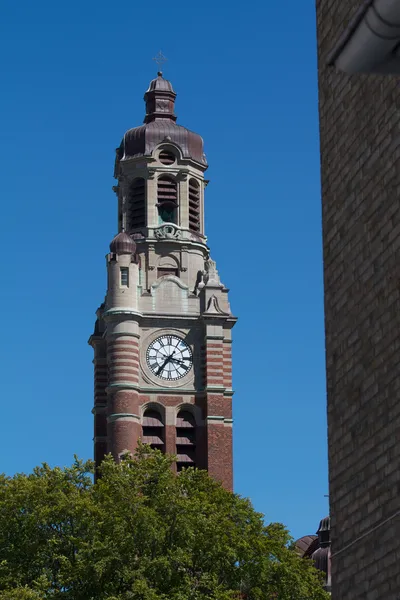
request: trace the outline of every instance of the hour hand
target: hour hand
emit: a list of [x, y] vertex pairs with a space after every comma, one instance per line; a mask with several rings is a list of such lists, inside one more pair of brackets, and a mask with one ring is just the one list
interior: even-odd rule
[[173, 361], [173, 355], [175, 352], [175, 350], [172, 354], [167, 357], [166, 358], [163, 364], [161, 365], [156, 374], [159, 375], [169, 361], [172, 359]]
[[168, 357], [167, 357], [163, 363], [159, 368], [156, 374], [159, 375], [162, 371], [171, 358], [170, 356]]

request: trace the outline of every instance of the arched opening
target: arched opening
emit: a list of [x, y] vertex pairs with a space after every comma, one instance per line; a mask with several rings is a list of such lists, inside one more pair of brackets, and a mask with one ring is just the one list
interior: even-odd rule
[[168, 166], [175, 163], [176, 159], [175, 155], [170, 152], [166, 150], [161, 150], [159, 154], [159, 160], [163, 165], [167, 165]]
[[191, 466], [195, 468], [196, 434], [196, 426], [195, 419], [192, 413], [187, 410], [180, 410], [177, 416], [176, 427], [176, 444], [177, 466], [177, 472], [181, 471], [183, 468]]
[[138, 178], [133, 181], [131, 186], [128, 203], [127, 212], [127, 227], [128, 231], [138, 228], [146, 226], [146, 183], [144, 178]]
[[178, 195], [177, 182], [169, 176], [162, 176], [158, 178], [157, 187], [157, 205], [159, 217], [159, 223], [172, 223], [177, 224]]
[[195, 232], [200, 232], [200, 186], [198, 181], [193, 178], [189, 180], [189, 229]]
[[142, 439], [143, 443], [147, 444], [153, 448], [156, 448], [165, 453], [165, 437], [164, 432], [165, 430], [162, 416], [159, 411], [154, 408], [149, 408], [144, 411], [142, 425]]

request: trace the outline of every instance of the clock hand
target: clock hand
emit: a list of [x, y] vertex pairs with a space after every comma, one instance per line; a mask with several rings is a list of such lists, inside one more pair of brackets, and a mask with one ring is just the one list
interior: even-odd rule
[[161, 373], [161, 372], [169, 361], [171, 357], [167, 357], [163, 364], [160, 366], [156, 374], [157, 374], [157, 375]]
[[185, 367], [188, 368], [188, 367], [183, 360], [177, 358], [173, 358], [171, 359], [175, 362], [177, 362], [181, 364]]
[[173, 354], [176, 352], [174, 351], [171, 355], [167, 357], [163, 364], [161, 365], [156, 374], [158, 375], [164, 368], [169, 361], [173, 358]]

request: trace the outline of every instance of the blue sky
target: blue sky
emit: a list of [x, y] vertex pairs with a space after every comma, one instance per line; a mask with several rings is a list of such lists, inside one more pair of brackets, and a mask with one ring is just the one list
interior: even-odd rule
[[29, 471], [42, 461], [62, 465], [71, 463], [74, 452], [84, 458], [92, 456], [92, 350], [87, 344], [97, 307], [104, 297], [106, 280], [104, 255], [116, 230], [116, 198], [112, 191], [114, 152], [125, 130], [142, 122], [144, 114], [143, 94], [157, 70], [151, 59], [161, 49], [169, 59], [163, 71], [176, 88], [178, 122], [203, 135], [209, 165], [206, 204], [206, 225], [209, 244], [223, 282], [231, 289], [230, 301], [239, 321], [234, 330], [234, 440], [235, 490], [251, 499], [267, 520], [284, 522], [295, 537], [315, 531], [319, 521], [328, 511], [324, 337], [316, 50], [314, 2], [210, 2], [191, 4], [178, 0], [174, 4], [95, 1], [60, 3], [3, 0], [0, 12], [1, 125], [0, 156], [2, 187], [2, 342], [0, 347], [2, 423], [0, 471]]

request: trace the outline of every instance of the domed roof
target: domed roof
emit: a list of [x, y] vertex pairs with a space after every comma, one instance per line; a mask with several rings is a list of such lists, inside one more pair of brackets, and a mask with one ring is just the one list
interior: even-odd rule
[[149, 87], [146, 93], [157, 90], [167, 91], [171, 92], [175, 94], [171, 82], [163, 78], [162, 73], [160, 70], [157, 75], [157, 78], [152, 80], [149, 85]]
[[136, 250], [136, 244], [132, 238], [129, 234], [123, 231], [117, 234], [114, 238], [110, 244], [110, 251], [115, 254], [134, 254]]
[[319, 547], [312, 553], [311, 558], [314, 562], [316, 568], [325, 573], [325, 589], [330, 592], [331, 584], [331, 551], [330, 528], [330, 517], [328, 516], [321, 520], [317, 531], [318, 537]]
[[144, 121], [144, 125], [130, 129], [125, 134], [117, 153], [117, 161], [142, 156], [150, 156], [158, 144], [164, 141], [178, 146], [184, 158], [190, 158], [207, 167], [207, 162], [204, 153], [204, 146], [202, 137], [182, 126], [175, 124], [176, 116], [174, 112], [174, 106], [176, 95], [170, 82], [163, 77], [160, 71], [157, 78], [151, 81], [144, 97], [146, 104], [146, 115]]
[[330, 517], [328, 516], [320, 521], [319, 527], [316, 535], [307, 535], [300, 538], [294, 543], [294, 548], [298, 555], [304, 559], [309, 558], [314, 562], [314, 566], [325, 574], [325, 590], [330, 591], [331, 587], [331, 569], [330, 524]]
[[298, 539], [294, 544], [295, 551], [302, 557], [308, 555], [314, 551], [318, 546], [318, 539], [317, 535], [307, 535]]

